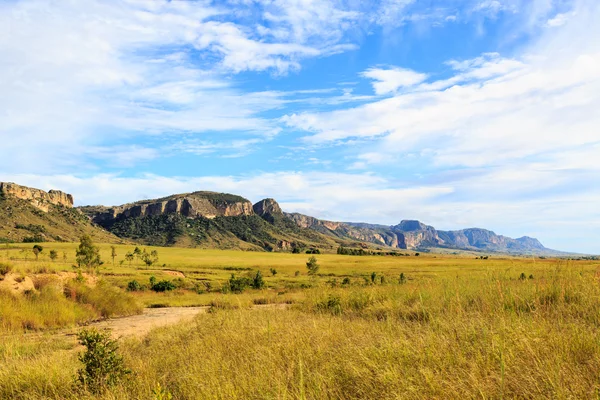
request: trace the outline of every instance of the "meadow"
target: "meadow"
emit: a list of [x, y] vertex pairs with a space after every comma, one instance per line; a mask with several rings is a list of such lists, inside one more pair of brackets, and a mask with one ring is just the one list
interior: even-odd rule
[[[53, 276], [62, 278], [62, 291], [50, 283], [23, 293], [0, 292], [0, 398], [37, 399], [267, 399], [313, 399], [598, 398], [600, 391], [600, 270], [599, 261], [501, 257], [479, 258], [472, 254], [456, 255], [426, 254], [399, 257], [316, 254], [320, 268], [316, 275], [309, 275], [306, 266], [309, 254], [296, 254], [166, 248], [146, 248], [158, 252], [158, 262], [148, 267], [136, 259], [129, 263], [123, 257], [136, 246], [116, 246], [117, 257], [113, 266], [110, 245], [99, 245], [104, 263], [97, 273], [84, 274], [83, 280], [72, 280], [76, 244], [46, 243], [36, 262], [33, 254], [26, 254], [31, 244], [9, 245], [1, 251], [0, 260], [11, 265], [12, 273], [34, 281]], [[77, 357], [81, 349], [75, 337], [62, 331], [94, 319], [140, 312], [140, 307], [210, 305], [210, 312], [198, 315], [193, 321], [156, 329], [143, 337], [122, 338], [118, 341], [124, 364], [133, 372], [123, 381], [98, 393], [83, 391], [74, 384], [74, 376], [81, 365]], [[231, 275], [251, 279], [260, 270], [267, 285], [262, 289], [245, 288], [239, 293], [230, 291]], [[126, 291], [132, 279], [147, 286], [151, 276], [174, 283], [175, 289], [159, 293], [149, 289]], [[253, 304], [287, 304], [283, 307], [254, 309]], [[47, 257], [50, 248], [59, 254], [54, 262]]]

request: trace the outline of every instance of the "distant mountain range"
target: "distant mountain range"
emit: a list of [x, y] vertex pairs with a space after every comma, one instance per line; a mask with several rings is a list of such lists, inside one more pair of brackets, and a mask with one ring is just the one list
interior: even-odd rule
[[[454, 231], [442, 231], [414, 220], [404, 220], [393, 226], [359, 223], [325, 221], [303, 214], [283, 212], [275, 199], [264, 199], [255, 204], [240, 196], [206, 191], [181, 194], [153, 200], [146, 200], [119, 206], [89, 206], [74, 208], [72, 196], [56, 191], [46, 192], [14, 184], [0, 183], [0, 200], [3, 211], [7, 205], [13, 210], [10, 214], [3, 212], [0, 221], [0, 241], [16, 241], [32, 238], [32, 230], [39, 231], [44, 240], [74, 240], [82, 233], [90, 233], [104, 241], [114, 242], [120, 240], [133, 241], [150, 245], [278, 251], [303, 251], [313, 249], [324, 251], [335, 251], [339, 246], [386, 251], [429, 251], [440, 249], [494, 253], [552, 255], [567, 254], [546, 248], [536, 239], [525, 236], [515, 239], [500, 235], [486, 229], [473, 228]], [[62, 234], [54, 233], [54, 227], [59, 227]]]

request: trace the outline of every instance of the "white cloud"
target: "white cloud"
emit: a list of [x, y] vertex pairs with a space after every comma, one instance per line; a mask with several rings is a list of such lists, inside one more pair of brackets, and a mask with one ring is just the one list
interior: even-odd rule
[[368, 69], [361, 74], [364, 77], [376, 81], [372, 83], [374, 90], [377, 95], [382, 95], [392, 93], [401, 88], [411, 87], [420, 83], [427, 79], [427, 75], [413, 71], [412, 70], [395, 67], [390, 69], [374, 68]]
[[572, 16], [570, 13], [559, 13], [552, 18], [547, 21], [546, 24], [549, 27], [553, 28], [562, 26], [568, 22]]

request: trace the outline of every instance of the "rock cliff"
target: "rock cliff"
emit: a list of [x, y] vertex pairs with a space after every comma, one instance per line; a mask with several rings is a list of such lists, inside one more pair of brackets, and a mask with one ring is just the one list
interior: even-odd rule
[[253, 209], [254, 213], [262, 217], [269, 216], [282, 215], [283, 213], [279, 205], [275, 200], [271, 198], [267, 198], [260, 201], [253, 205]]
[[488, 230], [475, 228], [453, 231], [441, 231], [415, 220], [403, 220], [398, 225], [390, 226], [359, 223], [347, 223], [326, 221], [296, 213], [292, 214], [284, 214], [301, 227], [307, 228], [343, 239], [349, 239], [402, 249], [420, 250], [430, 248], [446, 248], [464, 250], [525, 254], [535, 253], [540, 254], [556, 252], [545, 248], [537, 239], [526, 237], [515, 239], [500, 235]]
[[58, 190], [51, 190], [48, 192], [41, 190], [24, 186], [18, 185], [14, 183], [0, 182], [0, 192], [3, 196], [16, 198], [27, 201], [35, 207], [45, 212], [48, 212], [50, 205], [63, 206], [68, 208], [72, 208], [74, 203], [73, 196]]
[[212, 192], [196, 192], [176, 195], [154, 200], [148, 200], [114, 207], [94, 206], [88, 206], [80, 208], [84, 213], [91, 217], [94, 222], [105, 227], [109, 226], [120, 218], [156, 216], [167, 214], [178, 214], [190, 218], [202, 217], [210, 219], [220, 216], [231, 216], [254, 215], [253, 206], [251, 202], [239, 196]]

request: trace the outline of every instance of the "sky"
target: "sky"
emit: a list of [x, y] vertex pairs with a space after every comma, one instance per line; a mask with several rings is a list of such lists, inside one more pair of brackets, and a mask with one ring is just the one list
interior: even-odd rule
[[275, 198], [286, 212], [299, 212], [324, 219], [394, 225], [405, 219], [418, 219], [439, 229], [484, 228], [512, 237], [533, 236], [549, 248], [600, 255], [600, 3], [596, 0], [200, 0], [196, 1], [132, 0], [0, 0], [0, 180], [73, 193], [77, 205], [99, 204], [112, 205], [192, 191], [207, 190], [239, 194], [254, 202], [266, 197]]

